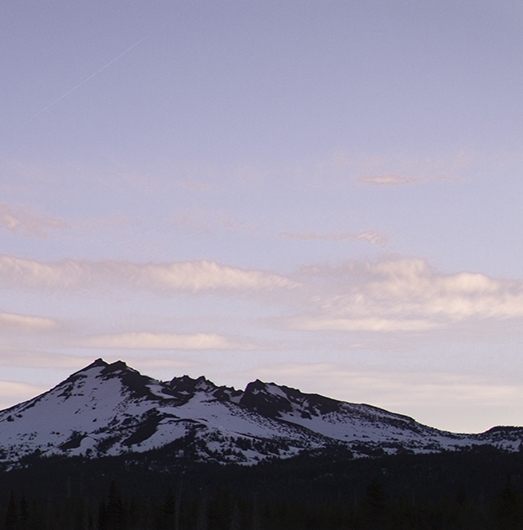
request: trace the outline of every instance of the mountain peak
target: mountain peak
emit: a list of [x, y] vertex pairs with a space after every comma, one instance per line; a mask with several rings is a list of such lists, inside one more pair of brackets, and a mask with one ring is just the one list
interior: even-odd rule
[[279, 386], [273, 383], [265, 383], [257, 379], [246, 386], [244, 393], [240, 400], [240, 404], [258, 413], [271, 418], [279, 418], [284, 413], [292, 412], [292, 406], [282, 390]]
[[[109, 373], [128, 370], [129, 368], [126, 363], [120, 360], [119, 360], [112, 363], [108, 364], [104, 362], [105, 366], [105, 370], [104, 371], [105, 373]], [[130, 369], [134, 371], [136, 370], [132, 369]]]
[[267, 384], [260, 380], [261, 379], [256, 379], [256, 380], [247, 384], [244, 392], [248, 394], [251, 393], [255, 393], [253, 394], [266, 390]]
[[32, 454], [99, 457], [142, 452], [165, 447], [174, 457], [190, 458], [194, 461], [233, 462], [251, 464], [270, 458], [287, 458], [306, 450], [322, 449], [341, 444], [357, 456], [392, 454], [403, 451], [420, 452], [433, 452], [458, 449], [475, 445], [491, 445], [511, 451], [519, 450], [523, 437], [523, 428], [498, 427], [479, 435], [452, 434], [422, 425], [409, 418], [367, 405], [347, 403], [315, 394], [306, 394], [297, 389], [256, 380], [248, 384], [244, 391], [216, 385], [203, 376], [195, 379], [186, 375], [164, 382], [145, 376], [122, 361], [110, 363], [98, 358], [87, 367], [75, 373], [49, 391], [30, 400], [0, 412], [0, 464], [15, 465], [23, 456]]
[[102, 369], [102, 373], [107, 374], [122, 371], [137, 371], [128, 366], [124, 361], [118, 360], [114, 362], [110, 363], [106, 362], [103, 358], [97, 358], [97, 359], [85, 367], [72, 374], [72, 376], [92, 371], [94, 369]]
[[101, 358], [97, 358], [97, 359], [77, 372], [75, 373], [85, 372], [90, 370], [94, 368], [104, 368], [110, 365], [108, 363]]
[[90, 365], [88, 366], [107, 366], [108, 364], [107, 362], [102, 359], [104, 358], [98, 358]]
[[173, 378], [168, 384], [170, 388], [174, 391], [181, 392], [185, 391], [190, 392], [194, 392], [197, 390], [216, 389], [216, 385], [203, 376], [201, 376], [195, 379], [187, 375], [182, 376]]

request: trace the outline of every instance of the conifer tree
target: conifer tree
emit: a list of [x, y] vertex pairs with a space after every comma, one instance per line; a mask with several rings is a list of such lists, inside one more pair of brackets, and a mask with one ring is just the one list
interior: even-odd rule
[[162, 514], [162, 520], [161, 525], [162, 529], [169, 530], [174, 530], [176, 523], [176, 500], [172, 489], [170, 485], [163, 505]]
[[241, 515], [239, 506], [237, 502], [236, 502], [232, 510], [230, 521], [229, 530], [241, 530]]
[[18, 512], [15, 500], [13, 491], [11, 491], [7, 507], [5, 519], [5, 530], [16, 530], [18, 521]]
[[501, 493], [498, 498], [496, 514], [499, 522], [505, 530], [520, 529], [523, 527], [523, 511], [522, 500], [512, 486], [510, 476], [507, 480], [507, 485]]
[[208, 528], [207, 500], [203, 495], [198, 505], [196, 525], [196, 530], [207, 530]]
[[367, 528], [385, 528], [386, 502], [387, 498], [380, 481], [375, 477], [367, 487], [366, 496], [363, 503], [365, 526]]
[[259, 517], [258, 505], [256, 497], [253, 500], [252, 510], [251, 521], [250, 530], [261, 530], [260, 515]]
[[24, 493], [23, 492], [20, 504], [19, 526], [20, 530], [27, 530], [29, 523], [29, 509], [27, 501]]
[[112, 481], [111, 483], [109, 496], [107, 506], [107, 514], [108, 530], [123, 530], [124, 528], [123, 506], [120, 494], [116, 487], [115, 481]]

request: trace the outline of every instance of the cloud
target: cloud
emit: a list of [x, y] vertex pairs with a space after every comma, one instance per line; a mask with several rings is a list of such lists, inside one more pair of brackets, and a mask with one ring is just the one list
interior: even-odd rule
[[470, 153], [458, 152], [441, 156], [420, 158], [416, 155], [400, 154], [386, 156], [367, 154], [352, 153], [348, 150], [339, 152], [314, 160], [297, 161], [287, 167], [285, 171], [274, 167], [272, 174], [280, 173], [293, 176], [295, 181], [307, 181], [311, 186], [323, 188], [342, 187], [359, 182], [360, 184], [374, 186], [398, 186], [433, 181], [448, 181], [455, 182], [465, 177], [470, 170], [473, 162], [477, 162]]
[[20, 382], [4, 381], [0, 381], [0, 410], [4, 409], [34, 397], [47, 390], [47, 388], [40, 386]]
[[392, 174], [386, 174], [372, 177], [360, 177], [356, 180], [362, 184], [374, 186], [399, 186], [403, 185], [428, 182], [429, 181], [448, 181], [455, 182], [460, 179], [455, 178], [440, 176], [416, 177], [402, 177]]
[[359, 159], [353, 166], [354, 174], [360, 183], [373, 186], [397, 186], [422, 183], [432, 181], [439, 181], [456, 182], [464, 178], [477, 157], [468, 152], [458, 152], [447, 156], [425, 157], [421, 159], [416, 156], [407, 156], [400, 154], [393, 156], [372, 156]]
[[304, 312], [283, 321], [288, 328], [315, 331], [321, 330], [416, 331], [429, 330], [470, 320], [502, 320], [523, 318], [523, 282], [510, 280], [494, 279], [480, 273], [464, 272], [453, 274], [444, 274], [434, 271], [423, 259], [413, 258], [388, 257], [376, 262], [362, 261], [348, 261], [337, 267], [322, 266], [308, 267], [301, 270], [297, 277], [302, 284], [307, 286], [308, 298], [299, 302]]
[[62, 261], [46, 262], [31, 260], [0, 254], [0, 285], [9, 288], [86, 289], [103, 286], [130, 288], [167, 293], [185, 292], [252, 291], [295, 288], [299, 285], [292, 280], [280, 275], [258, 270], [246, 270], [229, 266], [206, 260], [164, 263], [150, 263], [142, 264], [125, 261], [93, 261], [67, 259]]
[[482, 432], [496, 425], [521, 425], [521, 403], [523, 392], [520, 384], [502, 380], [494, 376], [434, 371], [428, 372], [362, 368], [340, 363], [282, 363], [258, 369], [258, 374], [260, 378], [299, 388], [305, 392], [312, 392], [350, 402], [371, 404], [394, 412], [406, 414], [427, 425], [456, 432]]
[[[152, 376], [152, 371], [159, 371], [159, 377], [160, 379], [165, 377], [165, 370], [174, 370], [177, 374], [182, 370], [193, 370], [199, 363], [192, 360], [173, 358], [171, 353], [153, 357], [148, 356], [145, 358], [140, 352], [136, 353], [128, 352], [125, 357], [129, 365], [145, 374]], [[198, 375], [202, 375], [201, 371]]]
[[63, 230], [71, 228], [66, 222], [40, 213], [30, 212], [20, 208], [14, 208], [5, 204], [0, 204], [0, 226], [9, 231], [15, 234], [20, 234], [29, 237], [35, 237], [45, 239], [49, 239], [49, 231], [56, 230]]
[[359, 177], [358, 181], [364, 184], [375, 186], [397, 186], [411, 183], [418, 182], [423, 179], [408, 178], [400, 177], [396, 175], [379, 175], [381, 176], [369, 177]]
[[253, 347], [246, 344], [242, 345], [233, 343], [224, 337], [213, 333], [182, 334], [166, 333], [131, 332], [129, 333], [100, 335], [86, 339], [84, 346], [93, 348], [126, 349], [178, 350], [221, 350], [244, 349], [252, 349]]
[[321, 234], [314, 232], [303, 233], [281, 232], [277, 236], [287, 239], [297, 239], [307, 241], [339, 241], [346, 240], [353, 242], [364, 240], [371, 244], [377, 244], [381, 246], [385, 246], [387, 242], [387, 237], [376, 230], [369, 230], [361, 233], [347, 232], [327, 233]]
[[49, 331], [58, 328], [56, 321], [48, 318], [8, 313], [1, 312], [0, 315], [0, 329], [14, 329], [29, 332]]
[[291, 328], [312, 331], [418, 331], [422, 331], [442, 326], [428, 320], [412, 319], [362, 318], [337, 318], [321, 317], [301, 316], [289, 320]]
[[91, 356], [86, 356], [82, 357], [74, 355], [60, 354], [53, 352], [37, 350], [33, 350], [5, 347], [0, 347], [0, 366], [17, 367], [29, 368], [31, 370], [38, 368], [59, 370], [76, 370], [88, 365], [94, 360]]

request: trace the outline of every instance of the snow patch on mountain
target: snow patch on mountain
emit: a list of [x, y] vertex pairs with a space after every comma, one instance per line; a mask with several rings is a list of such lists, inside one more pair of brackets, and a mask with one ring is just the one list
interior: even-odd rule
[[232, 462], [250, 465], [271, 458], [288, 458], [306, 450], [319, 450], [338, 445], [351, 450], [355, 457], [409, 451], [416, 453], [458, 449], [474, 445], [492, 445], [510, 451], [519, 451], [523, 438], [523, 428], [498, 427], [478, 435], [457, 434], [438, 430], [418, 423], [411, 418], [368, 405], [347, 403], [314, 394], [305, 394], [296, 389], [257, 380], [248, 384], [244, 391], [216, 385], [204, 377], [195, 379], [185, 376], [162, 382], [143, 375], [120, 361], [111, 364], [99, 359], [44, 394], [0, 412], [0, 463], [15, 465], [28, 455], [50, 456], [54, 455], [98, 457], [143, 452], [168, 446], [175, 448], [177, 455], [199, 461]]

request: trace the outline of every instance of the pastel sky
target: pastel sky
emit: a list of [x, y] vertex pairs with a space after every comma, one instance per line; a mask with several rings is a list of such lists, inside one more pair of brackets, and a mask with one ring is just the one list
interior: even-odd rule
[[453, 431], [479, 432], [496, 425], [523, 425], [523, 149], [523, 3], [515, 0], [264, 0], [242, 1], [92, 0], [88, 2], [23, 0], [0, 2], [0, 407], [6, 407], [39, 394], [100, 356], [109, 361], [121, 359], [146, 374], [165, 380], [185, 374], [239, 387], [257, 378], [353, 402], [364, 402], [409, 415], [426, 424]]

